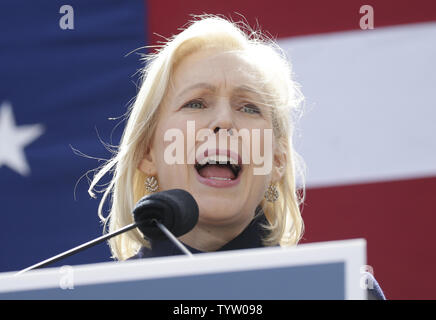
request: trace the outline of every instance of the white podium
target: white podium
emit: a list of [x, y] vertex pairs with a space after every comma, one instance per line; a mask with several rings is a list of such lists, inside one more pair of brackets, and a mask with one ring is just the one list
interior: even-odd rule
[[118, 262], [113, 262], [35, 270], [19, 275], [14, 272], [0, 273], [0, 299], [122, 299], [161, 300], [254, 300], [329, 299], [367, 299], [366, 288], [361, 286], [363, 275], [361, 271], [366, 264], [366, 241], [362, 239], [347, 240], [304, 244], [290, 248], [277, 247], [198, 254], [191, 258], [185, 255]]

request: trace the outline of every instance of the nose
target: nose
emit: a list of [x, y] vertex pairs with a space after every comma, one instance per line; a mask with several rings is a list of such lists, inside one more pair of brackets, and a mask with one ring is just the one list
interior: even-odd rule
[[215, 134], [219, 132], [220, 129], [224, 129], [228, 131], [231, 136], [232, 132], [232, 128], [235, 128], [234, 117], [232, 108], [229, 102], [222, 101], [220, 104], [216, 105], [215, 111], [213, 114], [213, 119], [212, 119], [209, 127]]
[[[233, 135], [233, 130], [231, 127], [230, 129], [226, 129], [229, 135]], [[215, 129], [213, 131], [215, 134], [219, 132], [220, 129], [223, 129], [219, 127], [215, 127]]]

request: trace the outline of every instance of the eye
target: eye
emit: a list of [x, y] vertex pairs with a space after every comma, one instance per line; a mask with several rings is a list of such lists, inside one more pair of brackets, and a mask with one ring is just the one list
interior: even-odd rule
[[182, 108], [186, 108], [199, 109], [204, 109], [205, 107], [203, 102], [199, 100], [194, 100], [185, 104]]
[[257, 106], [250, 104], [246, 104], [248, 105], [244, 105], [240, 110], [243, 112], [245, 112], [251, 114], [260, 114], [260, 110]]

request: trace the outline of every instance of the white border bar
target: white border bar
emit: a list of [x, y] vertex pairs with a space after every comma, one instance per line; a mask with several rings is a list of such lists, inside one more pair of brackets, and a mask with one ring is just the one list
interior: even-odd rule
[[[186, 256], [176, 256], [117, 262], [110, 262], [77, 266], [70, 267], [74, 275], [74, 286], [128, 281], [179, 276], [187, 276], [197, 274], [206, 274], [294, 266], [320, 264], [339, 262], [345, 262], [345, 299], [366, 299], [366, 291], [360, 288], [360, 268], [366, 264], [366, 241], [362, 239], [348, 240], [304, 244], [289, 248], [276, 247], [218, 252], [195, 255], [193, 259]], [[16, 272], [0, 273], [0, 293], [7, 292], [60, 287], [60, 282], [65, 273], [60, 271], [62, 267], [31, 271], [17, 276]]]

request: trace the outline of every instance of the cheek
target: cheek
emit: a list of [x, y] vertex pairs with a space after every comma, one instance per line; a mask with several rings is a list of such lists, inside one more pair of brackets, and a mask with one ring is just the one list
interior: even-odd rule
[[[153, 148], [153, 152], [159, 183], [161, 190], [164, 190], [176, 188], [182, 188], [187, 185], [188, 177], [188, 168], [186, 164], [186, 141], [184, 137], [186, 137], [186, 123], [184, 123], [184, 127], [178, 123], [170, 121], [173, 125], [160, 126], [156, 129]], [[166, 137], [168, 141], [164, 141]]]
[[246, 190], [247, 192], [247, 200], [251, 205], [249, 206], [256, 206], [263, 200], [265, 192], [266, 191], [269, 184], [269, 177], [264, 175], [255, 175], [251, 177], [250, 181], [248, 181], [250, 187], [247, 186]]
[[253, 174], [255, 176], [262, 176], [267, 180], [271, 174], [273, 170], [274, 152], [275, 145], [274, 140], [272, 129], [268, 128], [260, 130], [256, 129], [252, 131], [251, 138], [251, 151]]
[[186, 189], [189, 184], [188, 170], [185, 165], [173, 165], [161, 164], [158, 169], [158, 173], [160, 189], [163, 190], [175, 189], [176, 188]]

